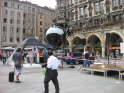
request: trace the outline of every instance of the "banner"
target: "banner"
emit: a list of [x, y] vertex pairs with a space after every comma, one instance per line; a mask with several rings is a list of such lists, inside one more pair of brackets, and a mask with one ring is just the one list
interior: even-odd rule
[[124, 53], [124, 43], [120, 43], [120, 47], [121, 53]]

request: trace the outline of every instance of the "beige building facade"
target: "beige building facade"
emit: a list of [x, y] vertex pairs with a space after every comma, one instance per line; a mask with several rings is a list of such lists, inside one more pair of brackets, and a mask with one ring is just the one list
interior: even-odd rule
[[[46, 7], [41, 7], [35, 4], [32, 4], [31, 2], [16, 0], [0, 0], [0, 47], [15, 47], [19, 44], [25, 39], [29, 37], [35, 37], [40, 39], [41, 41], [44, 40], [44, 33], [48, 27], [50, 27], [52, 25], [52, 21], [55, 17], [55, 11]], [[42, 15], [42, 19], [41, 21], [41, 17]]]
[[43, 42], [45, 43], [46, 39], [45, 38], [45, 34], [48, 28], [54, 24], [54, 20], [56, 19], [56, 15], [55, 10], [51, 9], [50, 9], [47, 7], [41, 7], [43, 8], [39, 8], [39, 10], [37, 14], [37, 32], [36, 30], [37, 34], [36, 32], [38, 38]]
[[[60, 19], [64, 21], [63, 22], [68, 24], [69, 32], [71, 32], [71, 33], [67, 38], [69, 45], [70, 52], [71, 51], [85, 51], [85, 47], [90, 47], [90, 51], [96, 53], [98, 50], [101, 54], [103, 58], [104, 57], [108, 55], [108, 50], [110, 55], [115, 55], [117, 49], [118, 52], [119, 50], [119, 55], [123, 55], [120, 52], [120, 43], [123, 42], [124, 42], [124, 1], [122, 0], [57, 0], [59, 6], [57, 7], [59, 12], [64, 14], [63, 20], [61, 17]], [[65, 4], [62, 3], [64, 2]], [[63, 11], [62, 9], [63, 6]]]

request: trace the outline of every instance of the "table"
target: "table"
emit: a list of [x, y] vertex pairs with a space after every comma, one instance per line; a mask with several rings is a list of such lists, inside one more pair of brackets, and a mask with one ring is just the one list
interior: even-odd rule
[[84, 68], [83, 66], [82, 70], [84, 71], [85, 70], [91, 71], [91, 75], [92, 74], [96, 71], [99, 72], [103, 72], [105, 77], [106, 75], [107, 77], [107, 72], [110, 71], [118, 71], [119, 73], [119, 80], [122, 76], [122, 72], [124, 72], [124, 66], [116, 65], [108, 64], [106, 65], [101, 66], [99, 65], [92, 65], [94, 66]]

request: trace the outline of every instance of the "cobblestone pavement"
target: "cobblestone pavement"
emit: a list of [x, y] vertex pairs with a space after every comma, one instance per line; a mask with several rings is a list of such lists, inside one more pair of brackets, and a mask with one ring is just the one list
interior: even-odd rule
[[[59, 70], [59, 75], [58, 77], [60, 85], [60, 93], [124, 93], [124, 82], [123, 80], [119, 80], [115, 78], [109, 77], [105, 77], [102, 75], [91, 75], [87, 73], [83, 73], [79, 71], [77, 71], [77, 67], [73, 69], [64, 67], [64, 68]], [[23, 70], [23, 74], [21, 75], [21, 79], [22, 83], [16, 84], [18, 83], [9, 83], [8, 80], [8, 74], [13, 68], [9, 66], [3, 66], [1, 63], [0, 65], [0, 93], [43, 93], [44, 88], [43, 87], [43, 82], [44, 76], [41, 71], [42, 70], [40, 67], [32, 68], [24, 68]], [[55, 93], [54, 87], [52, 83], [50, 81], [50, 93]]]

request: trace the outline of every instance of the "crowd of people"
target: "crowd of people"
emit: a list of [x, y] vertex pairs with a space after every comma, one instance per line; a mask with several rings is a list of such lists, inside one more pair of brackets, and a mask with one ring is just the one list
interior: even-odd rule
[[46, 52], [42, 49], [43, 50], [37, 49], [34, 51], [31, 49], [27, 51], [22, 52], [24, 53], [23, 54], [24, 63], [30, 63], [32, 65], [34, 63], [38, 63], [36, 64], [43, 63], [44, 63], [45, 59], [44, 59], [46, 55]]
[[[57, 70], [61, 63], [61, 61], [55, 56], [53, 51], [51, 50], [48, 51], [48, 56], [47, 60], [43, 66], [41, 66], [46, 68], [46, 71], [44, 81], [44, 93], [49, 93], [49, 82], [52, 81], [55, 87], [55, 91], [56, 89], [55, 93], [59, 93], [59, 83], [57, 78], [58, 74]], [[14, 66], [16, 74], [16, 83], [21, 83], [20, 78], [21, 72], [23, 65], [24, 60], [23, 56], [25, 55], [22, 55], [21, 48], [18, 48], [14, 54], [12, 58], [14, 62]], [[28, 52], [31, 54], [29, 55], [33, 55], [32, 51]], [[43, 54], [39, 54], [42, 56], [43, 56]]]
[[10, 56], [12, 53], [11, 49], [10, 51], [2, 50], [0, 50], [0, 61], [4, 63], [2, 64], [5, 65], [7, 60]]
[[[35, 50], [31, 49], [26, 49], [25, 51], [25, 49], [21, 52], [22, 54], [22, 58], [23, 56], [24, 63], [30, 63], [32, 65], [34, 63], [38, 64], [43, 63], [46, 61], [45, 58], [46, 56], [47, 58], [47, 54], [48, 55], [46, 51], [43, 50], [45, 49], [40, 49], [36, 48]], [[14, 50], [13, 51], [9, 51], [8, 49], [8, 51], [4, 50], [1, 50], [0, 53], [0, 59], [2, 63], [3, 61], [3, 65], [5, 65], [7, 60], [12, 54], [12, 53]]]

